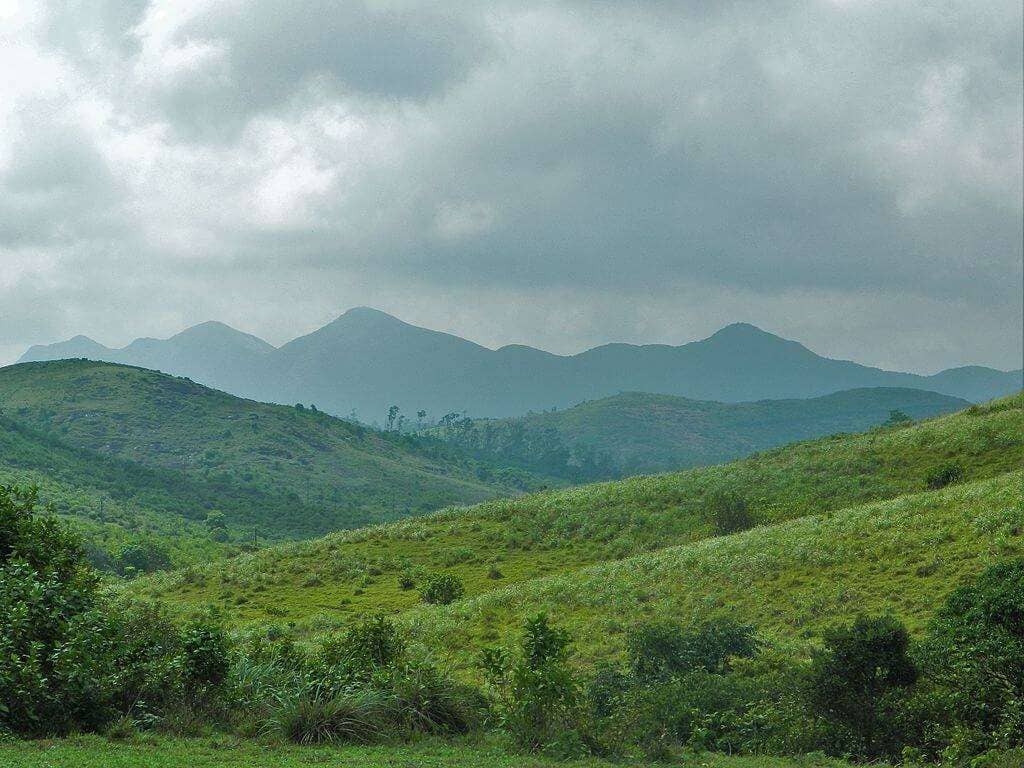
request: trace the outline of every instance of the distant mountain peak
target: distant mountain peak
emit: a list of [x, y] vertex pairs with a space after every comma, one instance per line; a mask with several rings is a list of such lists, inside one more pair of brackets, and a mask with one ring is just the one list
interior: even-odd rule
[[725, 326], [707, 338], [706, 340], [713, 340], [760, 339], [785, 340], [780, 337], [764, 330], [752, 324], [744, 322], [737, 322]]

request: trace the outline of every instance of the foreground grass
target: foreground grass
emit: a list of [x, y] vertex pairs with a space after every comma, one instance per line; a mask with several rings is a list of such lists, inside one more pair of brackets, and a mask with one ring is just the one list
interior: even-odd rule
[[[140, 738], [127, 741], [112, 741], [96, 736], [83, 736], [68, 739], [0, 744], [0, 767], [7, 768], [178, 768], [185, 765], [191, 768], [296, 768], [303, 766], [344, 766], [348, 768], [555, 768], [602, 768], [606, 766], [651, 766], [655, 764], [630, 761], [612, 763], [593, 759], [557, 762], [533, 756], [511, 754], [498, 745], [428, 741], [412, 745], [360, 747], [314, 747], [268, 746], [226, 737], [199, 739]], [[849, 764], [821, 757], [807, 757], [791, 759], [763, 757], [739, 758], [713, 754], [702, 754], [656, 764], [681, 768], [844, 768]]]
[[427, 517], [335, 534], [313, 541], [275, 547], [226, 562], [185, 569], [136, 582], [127, 589], [136, 596], [158, 598], [185, 608], [208, 603], [220, 604], [230, 621], [304, 620], [313, 626], [333, 626], [372, 612], [403, 613], [419, 606], [417, 591], [400, 589], [399, 576], [409, 570], [420, 579], [428, 572], [449, 571], [463, 580], [470, 598], [549, 576], [569, 573], [594, 565], [707, 539], [714, 533], [707, 507], [709, 497], [722, 490], [742, 494], [765, 523], [776, 523], [923, 491], [928, 473], [949, 462], [959, 464], [967, 481], [994, 477], [1024, 466], [1024, 394], [916, 425], [827, 438], [778, 449], [727, 465], [632, 479], [485, 503], [468, 509], [450, 510]]

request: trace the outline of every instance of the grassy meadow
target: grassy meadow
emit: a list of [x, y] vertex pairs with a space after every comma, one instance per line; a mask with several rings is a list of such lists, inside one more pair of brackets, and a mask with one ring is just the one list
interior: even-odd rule
[[[401, 576], [409, 573], [418, 584], [429, 573], [450, 572], [463, 580], [470, 600], [492, 591], [516, 592], [524, 582], [571, 573], [590, 566], [699, 542], [715, 535], [714, 525], [707, 510], [708, 501], [721, 492], [741, 493], [768, 536], [773, 524], [923, 492], [930, 472], [953, 462], [962, 469], [964, 482], [994, 478], [1024, 466], [1024, 396], [1018, 395], [951, 415], [907, 426], [882, 428], [858, 435], [841, 435], [780, 448], [725, 465], [636, 478], [483, 503], [467, 509], [452, 509], [421, 518], [333, 534], [320, 539], [278, 546], [206, 566], [195, 566], [138, 580], [126, 588], [132, 595], [156, 598], [186, 607], [215, 603], [233, 623], [286, 620], [328, 627], [368, 613], [419, 610], [418, 591], [400, 587]], [[725, 546], [725, 538], [706, 546]]]

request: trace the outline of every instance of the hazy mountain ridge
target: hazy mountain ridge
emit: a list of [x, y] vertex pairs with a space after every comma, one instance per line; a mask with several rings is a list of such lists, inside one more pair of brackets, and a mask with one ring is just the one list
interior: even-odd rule
[[726, 327], [706, 339], [678, 346], [607, 344], [570, 356], [560, 356], [518, 344], [493, 350], [453, 335], [414, 326], [374, 309], [354, 308], [325, 326], [278, 348], [219, 323], [204, 323], [163, 341], [141, 339], [121, 349], [109, 349], [83, 336], [53, 345], [31, 347], [21, 361], [83, 357], [155, 368], [246, 397], [283, 403], [308, 402], [334, 414], [356, 413], [364, 421], [382, 420], [388, 408], [395, 403], [410, 418], [423, 409], [434, 419], [450, 411], [464, 411], [476, 417], [506, 417], [575, 404], [631, 390], [726, 402], [815, 397], [843, 390], [866, 387], [900, 387], [922, 389], [977, 402], [1012, 393], [1022, 388], [1022, 373], [968, 365], [928, 376], [890, 371], [823, 357], [801, 345], [741, 322]]

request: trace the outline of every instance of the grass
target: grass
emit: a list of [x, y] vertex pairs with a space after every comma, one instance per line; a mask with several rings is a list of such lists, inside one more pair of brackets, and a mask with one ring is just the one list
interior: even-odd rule
[[211, 508], [222, 510], [231, 526], [249, 533], [257, 525], [264, 537], [295, 538], [427, 512], [449, 505], [475, 502], [513, 491], [500, 478], [441, 442], [387, 434], [307, 409], [257, 403], [203, 387], [190, 381], [138, 368], [80, 360], [20, 364], [0, 369], [0, 406], [8, 419], [73, 448], [121, 460], [125, 466], [138, 467], [137, 477], [159, 477], [164, 488], [156, 508], [200, 521]]
[[230, 619], [240, 623], [271, 619], [305, 620], [311, 628], [332, 626], [371, 612], [403, 613], [419, 606], [417, 591], [400, 589], [400, 577], [408, 570], [419, 580], [438, 570], [453, 573], [464, 581], [468, 599], [554, 575], [707, 539], [714, 531], [706, 508], [709, 496], [723, 490], [741, 493], [761, 521], [772, 524], [923, 491], [932, 470], [952, 461], [963, 467], [965, 482], [995, 477], [1024, 466], [1024, 396], [1019, 395], [907, 427], [879, 429], [860, 435], [837, 436], [781, 448], [729, 464], [489, 502], [467, 509], [454, 509], [417, 519], [334, 534], [317, 540], [278, 546], [205, 567], [195, 567], [138, 581], [130, 587], [132, 593], [186, 606], [212, 602], [222, 605]]
[[685, 768], [846, 768], [847, 763], [822, 757], [805, 757], [793, 759], [762, 757], [730, 757], [714, 754], [704, 754], [656, 764], [628, 761], [609, 762], [593, 759], [577, 761], [554, 761], [538, 757], [511, 753], [501, 745], [470, 741], [453, 743], [428, 740], [412, 745], [390, 745], [367, 747], [304, 747], [267, 745], [225, 737], [198, 739], [168, 739], [144, 736], [125, 741], [112, 741], [96, 736], [80, 736], [67, 739], [0, 745], [0, 768], [174, 768], [254, 768], [273, 765], [277, 768], [296, 768], [321, 765], [342, 766], [349, 768], [556, 768], [596, 768], [615, 765], [651, 768], [655, 765]]
[[420, 608], [404, 616], [418, 641], [441, 650], [463, 670], [472, 669], [480, 647], [503, 641], [530, 615], [543, 610], [575, 637], [577, 655], [587, 661], [616, 655], [622, 651], [624, 631], [633, 623], [657, 617], [696, 621], [723, 615], [753, 624], [770, 640], [796, 643], [819, 636], [825, 628], [850, 620], [859, 613], [893, 613], [915, 632], [922, 630], [933, 611], [957, 584], [1001, 558], [1024, 556], [1024, 471], [989, 479], [762, 527], [736, 535], [715, 538], [505, 588], [439, 609]]

